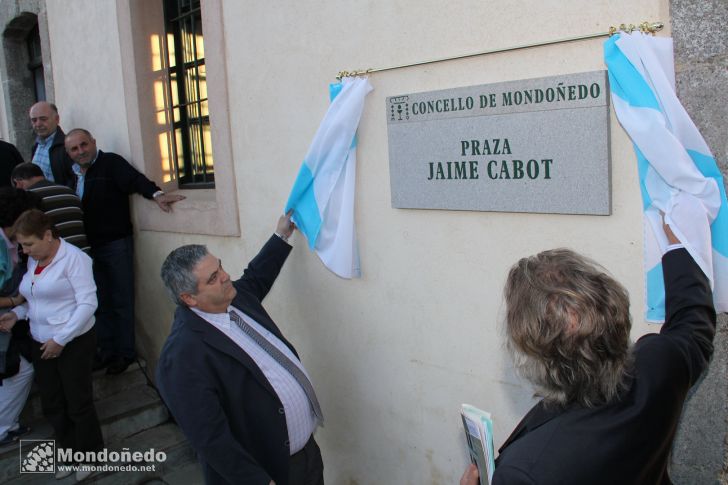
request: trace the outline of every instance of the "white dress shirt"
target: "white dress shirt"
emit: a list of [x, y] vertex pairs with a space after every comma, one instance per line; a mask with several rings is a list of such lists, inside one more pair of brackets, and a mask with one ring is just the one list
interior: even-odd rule
[[[191, 310], [223, 333], [251, 357], [258, 366], [277, 394], [284, 408], [288, 432], [291, 456], [301, 450], [305, 445], [319, 424], [306, 393], [295, 378], [252, 339], [231, 321], [228, 313], [207, 313], [191, 307]], [[241, 318], [286, 355], [308, 376], [302, 364], [288, 346], [257, 322], [236, 308], [230, 306], [227, 311], [235, 311]]]

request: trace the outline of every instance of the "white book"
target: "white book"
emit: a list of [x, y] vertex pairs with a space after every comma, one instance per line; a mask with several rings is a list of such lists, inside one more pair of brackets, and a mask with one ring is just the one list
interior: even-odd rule
[[495, 467], [494, 459], [493, 428], [491, 414], [471, 405], [463, 404], [461, 408], [461, 414], [464, 426], [468, 448], [470, 455], [471, 461], [477, 466], [480, 478], [480, 485], [490, 485]]

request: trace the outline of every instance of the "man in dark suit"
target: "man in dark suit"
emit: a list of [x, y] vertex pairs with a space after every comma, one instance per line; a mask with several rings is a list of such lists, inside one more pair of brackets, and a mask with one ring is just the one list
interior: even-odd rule
[[[568, 250], [550, 250], [520, 261], [511, 270], [505, 288], [509, 348], [514, 352], [521, 371], [536, 387], [543, 400], [531, 409], [501, 448], [492, 484], [630, 485], [671, 484], [666, 467], [686, 394], [706, 368], [712, 352], [716, 318], [710, 286], [707, 278], [666, 225], [665, 231], [670, 243], [662, 259], [666, 292], [666, 321], [658, 334], [647, 334], [630, 347], [629, 340], [630, 321], [628, 296], [625, 289], [595, 264]], [[471, 466], [460, 481], [462, 485], [477, 484], [477, 471]]]
[[59, 125], [60, 119], [57, 108], [54, 104], [42, 101], [34, 104], [30, 109], [29, 115], [32, 126], [36, 136], [36, 142], [32, 149], [31, 162], [41, 167], [45, 177], [49, 181], [75, 189], [76, 183], [76, 176], [73, 170], [73, 162], [66, 152], [64, 144], [65, 134]]
[[323, 463], [313, 433], [323, 420], [315, 392], [294, 348], [283, 336], [261, 304], [274, 282], [291, 249], [287, 241], [294, 228], [289, 215], [280, 218], [276, 232], [249, 264], [240, 280], [232, 281], [219, 260], [200, 245], [183, 246], [171, 252], [162, 266], [161, 276], [170, 294], [178, 304], [171, 332], [162, 350], [157, 369], [157, 384], [161, 395], [182, 430], [199, 456], [207, 484], [294, 485], [323, 485]]

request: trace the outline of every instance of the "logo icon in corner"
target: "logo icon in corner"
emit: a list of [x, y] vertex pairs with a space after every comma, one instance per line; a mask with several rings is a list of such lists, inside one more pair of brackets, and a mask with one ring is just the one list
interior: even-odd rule
[[404, 119], [408, 120], [410, 119], [409, 110], [409, 105], [407, 102], [410, 96], [395, 96], [389, 98], [390, 106], [390, 121], [402, 121], [403, 119], [402, 113], [404, 112]]
[[55, 440], [20, 440], [20, 473], [55, 473]]

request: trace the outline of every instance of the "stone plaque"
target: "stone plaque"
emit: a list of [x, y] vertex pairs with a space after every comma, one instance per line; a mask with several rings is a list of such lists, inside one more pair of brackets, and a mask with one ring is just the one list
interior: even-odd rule
[[568, 75], [524, 80], [388, 97], [387, 110], [392, 206], [398, 208], [439, 209], [605, 215], [611, 214], [609, 138], [609, 100], [606, 70]]

